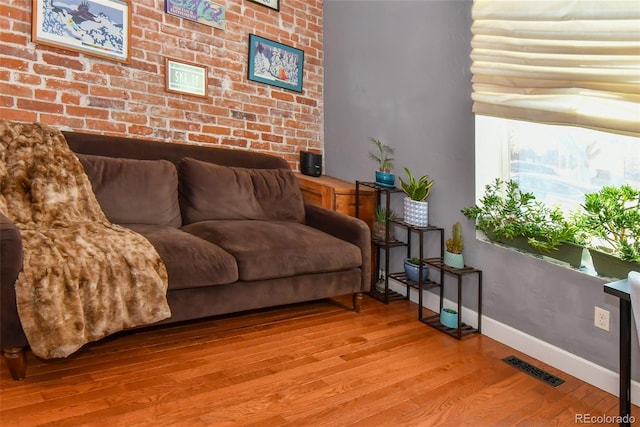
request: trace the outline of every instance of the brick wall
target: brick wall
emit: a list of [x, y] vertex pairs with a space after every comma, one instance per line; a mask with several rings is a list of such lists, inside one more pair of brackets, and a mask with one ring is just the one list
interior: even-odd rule
[[[219, 145], [272, 153], [284, 157], [296, 169], [299, 150], [321, 151], [323, 146], [323, 65], [322, 0], [280, 0], [280, 12], [246, 0], [214, 0], [226, 7], [226, 29], [222, 30], [166, 14], [163, 0], [131, 0], [132, 13], [130, 63], [126, 64], [33, 43], [31, 39], [31, 0], [3, 0], [0, 6], [0, 119], [48, 123], [64, 129], [175, 142]], [[304, 50], [303, 92], [299, 93], [247, 80], [248, 37], [251, 33]], [[165, 56], [206, 66], [208, 70], [208, 94], [207, 99], [165, 92]]]

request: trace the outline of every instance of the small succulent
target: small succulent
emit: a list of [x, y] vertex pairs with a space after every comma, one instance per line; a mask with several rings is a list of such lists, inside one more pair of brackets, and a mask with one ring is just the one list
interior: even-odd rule
[[412, 257], [408, 259], [408, 262], [414, 265], [420, 266], [421, 262], [420, 258], [416, 257]]
[[381, 224], [386, 224], [387, 220], [391, 221], [396, 219], [398, 218], [397, 214], [393, 210], [389, 210], [388, 214], [386, 208], [378, 207], [375, 211], [375, 221]]
[[452, 227], [452, 237], [446, 240], [446, 245], [447, 251], [457, 254], [461, 254], [464, 246], [461, 228], [461, 222], [456, 222]]

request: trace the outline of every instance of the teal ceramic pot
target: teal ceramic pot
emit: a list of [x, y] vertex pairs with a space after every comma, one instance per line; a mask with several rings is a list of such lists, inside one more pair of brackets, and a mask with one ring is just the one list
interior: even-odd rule
[[440, 314], [440, 322], [443, 326], [454, 329], [458, 329], [458, 314], [456, 310], [451, 309], [447, 308], [443, 308]]
[[[409, 281], [418, 282], [419, 272], [419, 266], [414, 264], [410, 263], [407, 258], [404, 262], [404, 270]], [[422, 281], [426, 281], [428, 277], [428, 268], [426, 265], [422, 265]]]
[[376, 175], [375, 173], [376, 179], [375, 183], [383, 187], [390, 188], [395, 188], [395, 175], [391, 173], [388, 173], [380, 171], [376, 171]]
[[444, 264], [448, 266], [453, 268], [460, 269], [464, 268], [464, 262], [463, 255], [454, 253], [447, 251], [445, 251], [443, 260]]

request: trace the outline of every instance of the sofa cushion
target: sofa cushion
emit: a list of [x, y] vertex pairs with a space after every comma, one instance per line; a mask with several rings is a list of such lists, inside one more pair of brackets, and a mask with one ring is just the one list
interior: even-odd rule
[[234, 257], [216, 245], [175, 228], [164, 226], [144, 224], [129, 224], [125, 226], [142, 235], [149, 240], [156, 250], [165, 264], [168, 274], [168, 290], [202, 287], [232, 283], [238, 280], [238, 270]]
[[180, 188], [180, 202], [182, 211], [183, 223], [188, 224], [205, 220], [231, 220], [235, 219], [276, 220], [303, 222], [305, 214], [302, 196], [296, 179], [291, 169], [252, 169], [222, 166], [185, 157], [179, 162]]
[[97, 200], [110, 221], [117, 224], [150, 224], [171, 226], [177, 228], [182, 224], [178, 198], [178, 182], [177, 171], [173, 163], [165, 160], [142, 160], [106, 157], [93, 155], [77, 154], [91, 182]]
[[247, 281], [286, 277], [294, 275], [340, 271], [359, 267], [362, 263], [361, 250], [356, 246], [303, 224], [287, 221], [216, 220], [198, 222], [184, 226], [182, 230], [219, 245], [236, 258], [240, 280]]

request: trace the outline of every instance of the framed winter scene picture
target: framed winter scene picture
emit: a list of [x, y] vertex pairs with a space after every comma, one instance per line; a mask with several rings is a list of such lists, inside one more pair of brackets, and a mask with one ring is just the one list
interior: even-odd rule
[[129, 63], [131, 14], [130, 0], [33, 0], [32, 17], [32, 42], [60, 48], [125, 63]]
[[250, 34], [249, 39], [248, 79], [291, 90], [302, 92], [304, 51], [265, 38]]

